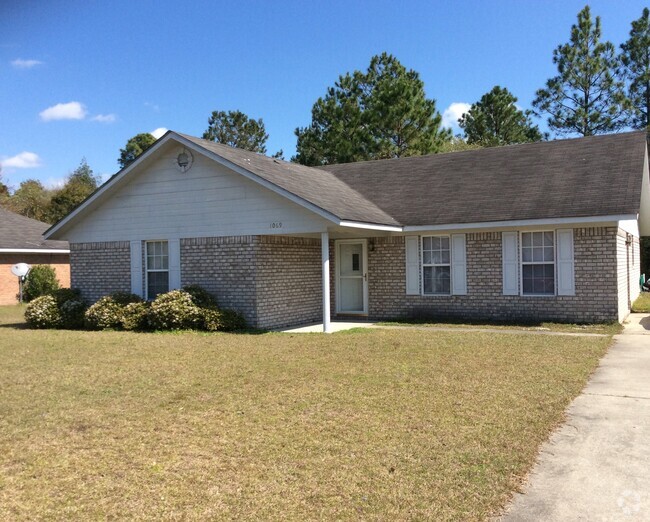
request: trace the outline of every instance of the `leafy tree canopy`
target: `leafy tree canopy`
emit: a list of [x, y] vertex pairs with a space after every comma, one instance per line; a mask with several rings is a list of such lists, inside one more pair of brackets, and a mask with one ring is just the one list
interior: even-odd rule
[[473, 104], [467, 113], [463, 114], [459, 120], [459, 125], [464, 132], [467, 144], [478, 144], [485, 147], [497, 146], [536, 141], [540, 141], [542, 136], [537, 125], [533, 124], [531, 120], [532, 110], [523, 111], [516, 107], [517, 98], [505, 88], [496, 85], [491, 91], [483, 95], [480, 100]]
[[553, 63], [557, 65], [558, 75], [548, 80], [545, 88], [538, 90], [533, 105], [539, 112], [548, 114], [548, 124], [551, 129], [560, 135], [577, 133], [584, 136], [615, 131], [625, 125], [625, 116], [628, 105], [619, 76], [619, 65], [612, 42], [601, 42], [601, 29], [600, 16], [592, 20], [589, 5], [578, 14], [578, 21], [571, 29], [570, 41], [557, 47], [553, 54]]
[[4, 206], [10, 210], [17, 213], [36, 220], [48, 222], [48, 210], [51, 198], [51, 192], [46, 189], [39, 180], [29, 179], [22, 182], [17, 190], [11, 196], [5, 200]]
[[329, 87], [325, 96], [317, 100], [312, 109], [312, 122], [308, 127], [296, 129], [297, 143], [297, 155], [291, 160], [307, 165], [318, 165], [418, 155], [438, 152], [443, 144], [451, 139], [451, 130], [441, 128], [441, 116], [436, 109], [435, 101], [426, 97], [423, 83], [416, 71], [406, 69], [393, 55], [384, 53], [373, 57], [367, 70], [348, 73], [340, 77], [333, 87]]
[[120, 156], [117, 161], [121, 168], [124, 168], [134, 161], [137, 157], [150, 147], [157, 140], [151, 133], [141, 133], [134, 136], [128, 140], [124, 148], [120, 150]]
[[650, 12], [649, 8], [644, 8], [640, 19], [633, 21], [629, 39], [621, 45], [622, 52], [621, 57], [624, 68], [624, 74], [629, 83], [628, 94], [631, 104], [631, 114], [629, 123], [636, 129], [650, 128]]
[[[243, 149], [262, 154], [266, 154], [266, 142], [269, 137], [265, 130], [264, 122], [261, 118], [257, 120], [250, 118], [243, 112], [238, 110], [234, 111], [213, 111], [208, 121], [209, 125], [201, 138], [233, 147]], [[281, 151], [274, 156], [282, 157], [282, 151]]]
[[51, 222], [57, 222], [73, 210], [91, 194], [99, 185], [100, 180], [93, 172], [84, 158], [81, 162], [78, 168], [69, 175], [64, 186], [53, 194], [48, 210], [48, 217]]

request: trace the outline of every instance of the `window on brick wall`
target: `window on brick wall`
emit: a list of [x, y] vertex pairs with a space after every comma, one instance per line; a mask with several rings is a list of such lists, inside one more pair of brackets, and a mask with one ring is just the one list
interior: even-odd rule
[[169, 291], [169, 253], [167, 241], [146, 241], [146, 291], [147, 299], [152, 300], [158, 295]]
[[449, 295], [451, 292], [451, 263], [450, 240], [450, 236], [431, 236], [422, 238], [422, 258], [423, 288], [424, 294], [436, 294]]
[[541, 231], [539, 232], [521, 232], [522, 293], [526, 295], [555, 295], [555, 240], [553, 231]]

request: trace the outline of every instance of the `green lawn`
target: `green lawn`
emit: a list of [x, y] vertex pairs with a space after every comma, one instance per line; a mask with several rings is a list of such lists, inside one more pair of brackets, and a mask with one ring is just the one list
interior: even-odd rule
[[138, 334], [119, 332], [34, 331], [21, 328], [21, 309], [0, 307], [0, 520], [69, 519], [173, 519], [342, 520], [358, 519], [481, 520], [499, 512], [534, 462], [539, 446], [563, 417], [563, 410], [579, 392], [611, 342], [609, 337], [534, 336], [376, 329], [334, 334]]
[[632, 312], [646, 312], [644, 313], [650, 312], [650, 292], [642, 292], [639, 296], [634, 303], [632, 307]]

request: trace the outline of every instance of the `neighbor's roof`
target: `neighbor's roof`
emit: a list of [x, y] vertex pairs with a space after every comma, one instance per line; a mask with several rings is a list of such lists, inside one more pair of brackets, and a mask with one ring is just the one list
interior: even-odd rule
[[645, 131], [542, 142], [426, 156], [343, 164], [322, 167], [323, 171], [332, 174], [403, 225], [438, 225], [552, 218], [627, 215], [639, 213], [646, 142]]
[[69, 250], [69, 245], [67, 241], [45, 240], [42, 234], [48, 229], [49, 225], [40, 221], [25, 217], [0, 207], [0, 250], [14, 250], [18, 251], [25, 250]]

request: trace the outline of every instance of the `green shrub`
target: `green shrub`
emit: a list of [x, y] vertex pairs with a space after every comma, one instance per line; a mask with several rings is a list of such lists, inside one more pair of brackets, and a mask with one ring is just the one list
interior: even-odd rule
[[223, 309], [220, 311], [221, 315], [221, 326], [220, 330], [228, 332], [234, 331], [238, 331], [246, 329], [247, 325], [243, 315], [236, 311], [231, 309]]
[[201, 327], [204, 330], [213, 332], [222, 330], [222, 311], [215, 307], [210, 308], [202, 308], [201, 311], [202, 320]]
[[50, 295], [45, 295], [33, 299], [28, 305], [25, 311], [25, 319], [28, 325], [33, 328], [45, 329], [50, 328], [57, 328], [61, 326], [62, 322], [62, 318], [57, 305], [56, 299]]
[[56, 278], [55, 270], [50, 265], [36, 265], [31, 268], [28, 274], [25, 282], [23, 286], [23, 297], [24, 301], [29, 302], [41, 296], [50, 294], [59, 289], [59, 284]]
[[84, 327], [85, 323], [85, 312], [87, 307], [85, 301], [78, 299], [68, 299], [58, 306], [61, 319], [60, 327], [67, 329], [80, 329]]
[[124, 330], [134, 331], [132, 330], [141, 331], [149, 329], [149, 321], [150, 303], [142, 301], [138, 302], [132, 302], [126, 305], [122, 311], [122, 321], [121, 323]]
[[144, 300], [138, 295], [126, 292], [115, 292], [110, 295], [114, 302], [122, 306], [125, 306], [132, 303], [140, 303]]
[[215, 298], [207, 291], [199, 285], [190, 285], [183, 288], [183, 292], [184, 291], [191, 295], [194, 304], [201, 308], [208, 308], [217, 306], [217, 302]]
[[112, 329], [120, 328], [122, 326], [123, 306], [119, 304], [110, 295], [101, 298], [87, 309], [85, 313], [85, 323], [87, 328], [95, 330]]
[[55, 298], [59, 307], [61, 307], [65, 302], [70, 301], [83, 301], [81, 297], [81, 292], [77, 289], [63, 288], [59, 288], [50, 294]]
[[173, 291], [158, 295], [151, 305], [149, 313], [149, 321], [152, 327], [157, 330], [168, 330], [189, 329], [201, 327], [202, 318], [201, 309], [194, 304], [192, 297], [189, 293], [182, 290], [171, 290]]

